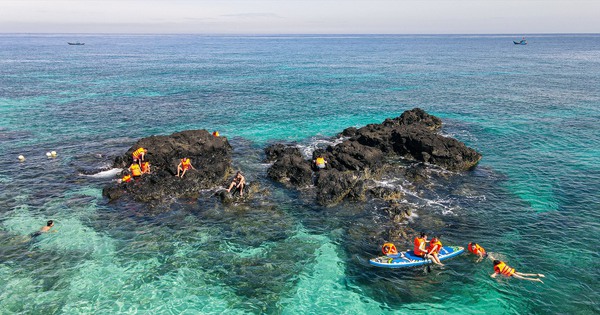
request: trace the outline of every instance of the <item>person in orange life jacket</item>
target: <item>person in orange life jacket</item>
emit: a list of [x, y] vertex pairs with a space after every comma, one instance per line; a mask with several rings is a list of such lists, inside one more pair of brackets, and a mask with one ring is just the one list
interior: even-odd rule
[[211, 134], [215, 137], [219, 137], [219, 132], [217, 131], [215, 131]]
[[141, 170], [142, 174], [150, 174], [150, 163], [147, 161], [141, 163]]
[[493, 265], [494, 263], [494, 273], [490, 277], [495, 278], [499, 274], [501, 274], [508, 277], [512, 277], [520, 279], [539, 282], [543, 283], [542, 279], [536, 278], [526, 278], [529, 277], [546, 277], [542, 274], [530, 274], [517, 272], [515, 269], [510, 267], [503, 262], [499, 260], [494, 260]]
[[148, 151], [145, 149], [141, 147], [140, 147], [132, 153], [133, 162], [136, 163], [141, 164], [141, 163], [144, 159], [145, 155]]
[[236, 190], [239, 189], [240, 193], [240, 197], [243, 196], [243, 189], [246, 183], [245, 178], [240, 171], [238, 171], [232, 181], [227, 191], [230, 192], [234, 185]]
[[133, 179], [131, 175], [129, 174], [125, 174], [122, 178], [117, 180], [119, 184], [120, 183], [127, 183], [132, 181]]
[[427, 254], [435, 264], [443, 266], [443, 265], [439, 259], [438, 255], [440, 250], [442, 249], [442, 244], [439, 240], [439, 238], [434, 236], [431, 240], [430, 243], [429, 247], [427, 249]]
[[318, 157], [312, 162], [314, 163], [316, 168], [319, 169], [325, 169], [327, 162], [322, 156], [323, 155], [318, 155]]
[[397, 255], [398, 253], [396, 246], [392, 243], [385, 243], [382, 247], [382, 251], [384, 255], [391, 256]]
[[427, 234], [425, 233], [420, 233], [420, 237], [415, 238], [414, 243], [414, 254], [425, 259], [429, 259], [427, 252], [426, 246], [427, 238]]
[[[480, 246], [476, 243], [472, 242], [470, 243], [469, 243], [467, 247], [469, 252], [470, 252], [480, 257], [479, 258], [476, 262], [480, 262], [484, 258], [488, 257], [488, 254], [483, 247]], [[490, 254], [490, 257], [493, 261], [493, 256], [492, 258]]]
[[135, 163], [134, 163], [130, 165], [129, 170], [130, 171], [132, 176], [134, 177], [138, 177], [142, 175], [142, 171], [139, 164]]
[[[187, 170], [191, 169], [195, 169], [191, 164], [191, 160], [188, 158], [184, 158], [182, 159], [181, 159], [179, 164], [177, 167], [177, 172], [176, 176], [183, 178]], [[181, 176], [179, 175], [180, 173], [181, 171]]]

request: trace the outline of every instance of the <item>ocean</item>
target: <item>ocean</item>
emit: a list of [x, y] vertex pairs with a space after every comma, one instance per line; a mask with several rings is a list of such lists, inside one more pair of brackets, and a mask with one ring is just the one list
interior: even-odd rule
[[[522, 35], [315, 35], [229, 36], [166, 35], [0, 35], [0, 279], [0, 314], [408, 314], [600, 314], [600, 275], [597, 249], [600, 245], [600, 34], [530, 35], [526, 47], [511, 43]], [[473, 240], [521, 272], [545, 274], [544, 284], [489, 276], [494, 271], [489, 260], [478, 263], [473, 255], [463, 254], [440, 267], [393, 270], [372, 267], [367, 261], [381, 252], [382, 230], [390, 226], [378, 202], [346, 203], [327, 208], [316, 205], [311, 189], [294, 190], [267, 180], [262, 148], [274, 142], [296, 143], [306, 153], [334, 142], [337, 134], [347, 127], [378, 123], [417, 106], [444, 120], [443, 135], [454, 137], [483, 154], [480, 164], [471, 171], [455, 173], [431, 169], [428, 183], [407, 183], [389, 174], [379, 183], [404, 190], [402, 202], [414, 210], [405, 227], [441, 235], [443, 244], [465, 246]], [[125, 201], [109, 203], [100, 192], [114, 177], [88, 174], [110, 168], [113, 158], [124, 153], [139, 138], [189, 129], [218, 130], [234, 146], [234, 166], [269, 193], [254, 203], [224, 206], [208, 193], [196, 198], [183, 198], [152, 206]], [[31, 240], [28, 235], [53, 218], [56, 231]], [[410, 241], [395, 244], [400, 249], [412, 247]], [[57, 151], [57, 158], [46, 158], [48, 151]], [[83, 46], [66, 45], [74, 41], [86, 42]]]

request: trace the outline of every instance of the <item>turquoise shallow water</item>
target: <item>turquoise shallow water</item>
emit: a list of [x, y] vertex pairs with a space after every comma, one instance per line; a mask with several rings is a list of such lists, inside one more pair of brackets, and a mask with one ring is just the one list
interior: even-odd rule
[[[0, 35], [0, 239], [0, 309], [7, 313], [190, 314], [233, 313], [304, 314], [483, 313], [590, 314], [600, 312], [598, 254], [600, 231], [600, 126], [600, 35], [532, 35], [527, 46], [512, 45], [513, 36], [305, 36], [210, 37], [206, 36]], [[477, 169], [462, 174], [434, 174], [430, 184], [414, 187], [387, 177], [385, 183], [410, 189], [404, 201], [416, 210], [410, 227], [442, 233], [444, 243], [464, 245], [473, 239], [521, 271], [546, 273], [545, 284], [490, 278], [491, 266], [464, 255], [449, 262], [444, 269], [381, 270], [369, 266], [367, 260], [378, 253], [381, 239], [371, 237], [384, 223], [378, 204], [346, 204], [326, 209], [312, 205], [310, 192], [290, 191], [265, 179], [266, 165], [261, 163], [261, 147], [276, 140], [295, 141], [309, 149], [349, 126], [360, 126], [396, 116], [418, 106], [444, 119], [443, 133], [457, 138], [485, 155]], [[80, 176], [82, 170], [103, 168], [141, 137], [197, 128], [220, 131], [235, 147], [234, 164], [272, 193], [260, 206], [224, 207], [207, 196], [152, 208], [128, 202], [107, 204], [100, 191], [111, 179]], [[49, 219], [55, 219], [57, 232], [29, 241], [27, 236]], [[59, 158], [48, 160], [44, 152], [56, 150]], [[84, 41], [86, 46], [67, 46], [66, 41]], [[20, 153], [28, 157], [25, 163], [16, 162]]]

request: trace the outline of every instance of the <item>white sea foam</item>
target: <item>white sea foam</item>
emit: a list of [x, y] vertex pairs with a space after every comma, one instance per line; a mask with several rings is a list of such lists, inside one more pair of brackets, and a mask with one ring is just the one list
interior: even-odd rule
[[297, 145], [300, 150], [305, 158], [310, 159], [314, 151], [319, 148], [325, 148], [329, 146], [334, 146], [341, 143], [348, 138], [346, 137], [339, 137], [341, 138], [329, 139], [321, 139], [315, 138], [309, 143], [305, 145], [301, 144]]
[[79, 174], [82, 176], [86, 176], [96, 178], [108, 178], [113, 177], [122, 171], [122, 169], [120, 168], [113, 168], [111, 169], [99, 172], [95, 174], [85, 175], [87, 174]]

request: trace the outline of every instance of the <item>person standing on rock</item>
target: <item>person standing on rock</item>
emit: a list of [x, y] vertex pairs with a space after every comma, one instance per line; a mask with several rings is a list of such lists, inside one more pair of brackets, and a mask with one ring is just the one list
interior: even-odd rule
[[145, 156], [148, 151], [145, 149], [141, 147], [140, 147], [132, 153], [133, 162], [141, 165], [142, 161], [144, 161]]
[[[177, 172], [176, 176], [182, 178], [185, 174], [187, 170], [192, 169], [196, 169], [192, 166], [191, 161], [189, 158], [182, 158], [180, 161], [179, 165], [177, 167]], [[180, 177], [180, 173], [181, 171], [181, 175]]]
[[243, 189], [246, 183], [245, 178], [240, 171], [238, 171], [232, 181], [227, 191], [230, 192], [233, 187], [235, 187], [235, 188], [234, 192], [239, 189], [241, 198], [243, 195]]

